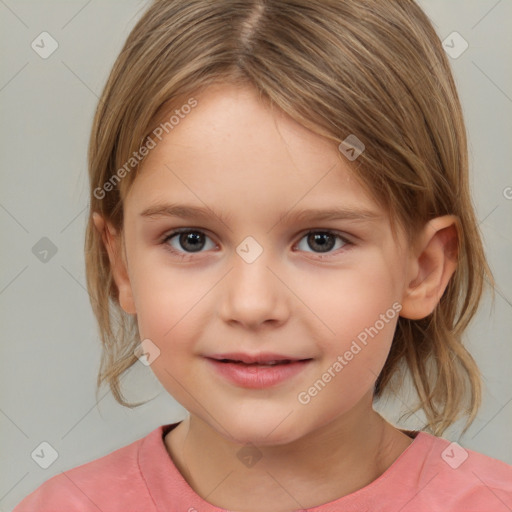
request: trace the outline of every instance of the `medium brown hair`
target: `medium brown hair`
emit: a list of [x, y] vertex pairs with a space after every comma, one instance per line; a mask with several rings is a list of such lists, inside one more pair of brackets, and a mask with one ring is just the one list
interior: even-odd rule
[[463, 413], [469, 416], [464, 432], [474, 420], [481, 402], [481, 376], [474, 360], [460, 339], [479, 305], [485, 278], [492, 283], [469, 190], [467, 142], [462, 110], [447, 56], [429, 19], [414, 0], [218, 0], [155, 0], [132, 30], [110, 73], [95, 115], [89, 147], [90, 208], [85, 247], [87, 284], [104, 349], [96, 387], [107, 381], [118, 403], [132, 408], [121, 393], [120, 376], [138, 360], [133, 351], [140, 342], [135, 318], [121, 310], [105, 246], [93, 223], [92, 214], [96, 211], [122, 232], [123, 218], [123, 199], [137, 174], [138, 163], [125, 167], [134, 152], [138, 152], [163, 116], [215, 82], [251, 85], [269, 106], [283, 111], [305, 127], [332, 140], [337, 146], [349, 135], [354, 135], [366, 145], [363, 153], [350, 164], [353, 174], [404, 230], [410, 242], [429, 219], [452, 213], [458, 218], [458, 266], [432, 315], [420, 320], [399, 319], [388, 358], [375, 386], [374, 398], [401, 384], [406, 372], [411, 378], [420, 401], [412, 413], [422, 408], [427, 418], [426, 428], [438, 436]]

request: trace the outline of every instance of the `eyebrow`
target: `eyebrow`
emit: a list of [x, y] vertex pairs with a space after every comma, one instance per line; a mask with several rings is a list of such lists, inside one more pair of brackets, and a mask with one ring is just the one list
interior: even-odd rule
[[[306, 220], [317, 221], [342, 220], [346, 220], [366, 222], [373, 221], [381, 218], [381, 214], [368, 209], [354, 208], [345, 208], [338, 207], [329, 209], [315, 208], [306, 209], [296, 212], [291, 211], [283, 213], [280, 217], [278, 223], [288, 217], [287, 223], [302, 222]], [[186, 219], [193, 219], [210, 220], [214, 217], [218, 218], [223, 223], [227, 224], [232, 220], [232, 216], [221, 213], [205, 207], [175, 204], [157, 204], [143, 210], [139, 216], [151, 218], [160, 217], [176, 217]]]

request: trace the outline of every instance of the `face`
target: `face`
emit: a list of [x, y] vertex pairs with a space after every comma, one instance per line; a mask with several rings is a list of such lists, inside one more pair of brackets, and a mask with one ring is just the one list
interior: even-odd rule
[[[282, 113], [271, 112], [250, 89], [225, 85], [211, 87], [196, 97], [198, 104], [148, 155], [124, 202], [124, 238], [129, 292], [123, 291], [125, 310], [136, 313], [141, 340], [149, 339], [161, 352], [150, 366], [166, 390], [189, 411], [228, 439], [263, 445], [291, 442], [348, 414], [371, 391], [389, 352], [406, 281], [407, 254], [402, 233], [397, 241], [393, 237], [388, 216], [355, 180], [336, 144], [302, 127]], [[185, 209], [204, 208], [207, 215], [196, 215]], [[324, 212], [339, 211], [337, 218]]]

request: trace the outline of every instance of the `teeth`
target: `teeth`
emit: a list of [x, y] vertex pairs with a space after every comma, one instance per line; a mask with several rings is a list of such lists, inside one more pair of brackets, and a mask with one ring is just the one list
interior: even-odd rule
[[281, 360], [279, 361], [270, 361], [262, 362], [248, 363], [244, 363], [240, 361], [239, 362], [243, 364], [252, 365], [268, 366], [272, 366], [280, 364], [286, 364], [290, 362], [289, 360]]
[[255, 363], [245, 363], [241, 361], [236, 361], [227, 359], [223, 359], [219, 361], [225, 363], [233, 363], [249, 365], [250, 365], [273, 366], [279, 364], [287, 364], [291, 362], [290, 360], [282, 360], [278, 361], [276, 360], [263, 362]]

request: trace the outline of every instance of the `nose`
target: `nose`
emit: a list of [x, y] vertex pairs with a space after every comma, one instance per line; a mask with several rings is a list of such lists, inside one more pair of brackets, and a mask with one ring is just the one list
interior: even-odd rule
[[268, 251], [263, 251], [262, 255], [251, 263], [247, 262], [236, 253], [233, 258], [233, 268], [225, 278], [222, 286], [219, 307], [219, 315], [224, 322], [231, 324], [238, 324], [248, 329], [258, 329], [265, 325], [272, 325], [276, 327], [285, 323], [289, 316], [290, 308], [291, 293], [285, 283], [283, 278], [267, 256]]

